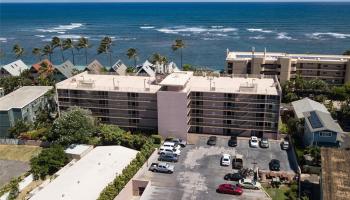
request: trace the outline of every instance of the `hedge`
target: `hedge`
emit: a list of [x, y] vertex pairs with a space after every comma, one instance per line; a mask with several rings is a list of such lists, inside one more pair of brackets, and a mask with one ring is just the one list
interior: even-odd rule
[[125, 168], [123, 169], [122, 174], [121, 174], [114, 179], [100, 194], [98, 200], [113, 200], [121, 191], [125, 186], [137, 172], [143, 165], [153, 152], [156, 146], [154, 145], [150, 142], [146, 142], [141, 149], [139, 153], [137, 153], [136, 158], [132, 160], [130, 164]]

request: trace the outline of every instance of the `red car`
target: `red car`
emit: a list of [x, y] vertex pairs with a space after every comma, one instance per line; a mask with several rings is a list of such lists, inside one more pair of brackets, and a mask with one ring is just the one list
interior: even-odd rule
[[241, 195], [243, 193], [243, 189], [240, 187], [235, 185], [229, 184], [221, 184], [216, 191], [219, 193], [231, 194], [236, 195]]

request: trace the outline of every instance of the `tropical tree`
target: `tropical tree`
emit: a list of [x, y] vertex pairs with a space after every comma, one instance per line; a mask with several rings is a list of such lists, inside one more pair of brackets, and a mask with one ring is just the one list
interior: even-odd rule
[[32, 50], [32, 54], [36, 56], [37, 56], [39, 63], [41, 60], [42, 54], [42, 50], [39, 48], [33, 48]]
[[16, 58], [20, 58], [24, 53], [24, 48], [19, 45], [20, 44], [15, 44], [12, 49], [12, 52], [15, 54]]
[[112, 65], [112, 56], [111, 52], [112, 54], [111, 48], [112, 44], [112, 40], [111, 38], [106, 36], [102, 39], [98, 48], [97, 51], [98, 54], [104, 53], [108, 56], [109, 54], [109, 61], [111, 67]]
[[127, 51], [127, 52], [126, 56], [127, 55], [129, 59], [133, 59], [134, 61], [134, 66], [136, 69], [136, 63], [138, 58], [138, 54], [137, 49], [133, 48], [129, 48]]
[[184, 47], [185, 49], [185, 42], [184, 44], [183, 40], [179, 39], [176, 39], [174, 43], [172, 45], [172, 47], [171, 45], [173, 51], [181, 50], [180, 51], [180, 60], [181, 62], [180, 63], [182, 69], [183, 65], [182, 66], [183, 59], [183, 53], [182, 51]]
[[348, 50], [344, 52], [343, 55], [350, 55], [350, 50]]
[[164, 56], [163, 56], [158, 53], [154, 53], [151, 58], [151, 63], [154, 64], [158, 64], [162, 66], [163, 66], [163, 72], [165, 72], [165, 67], [168, 62], [168, 59]]
[[87, 38], [83, 37], [81, 37], [78, 41], [76, 47], [79, 52], [80, 49], [84, 49], [85, 50], [84, 55], [85, 53], [85, 58], [86, 66], [88, 62], [87, 53], [87, 49], [91, 47]]
[[57, 37], [53, 37], [51, 41], [51, 45], [53, 49], [53, 50], [58, 47], [60, 49], [62, 61], [66, 60], [64, 58], [63, 49], [63, 45], [61, 39]]
[[74, 50], [75, 46], [72, 40], [73, 39], [68, 38], [64, 40], [62, 44], [63, 45], [63, 49], [64, 51], [70, 49], [71, 51], [73, 62], [74, 66], [75, 64], [75, 57]]
[[52, 58], [53, 51], [53, 47], [49, 44], [48, 44], [44, 46], [42, 50], [43, 55], [49, 58], [50, 62], [52, 61], [51, 56]]

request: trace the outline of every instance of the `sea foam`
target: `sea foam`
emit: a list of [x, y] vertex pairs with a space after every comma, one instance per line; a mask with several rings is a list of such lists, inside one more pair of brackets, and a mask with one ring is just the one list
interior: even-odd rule
[[350, 38], [350, 34], [339, 33], [331, 32], [315, 32], [317, 33], [307, 34], [306, 35], [306, 36], [312, 39], [325, 39], [325, 37], [331, 37], [339, 39], [343, 39]]
[[84, 25], [81, 23], [72, 23], [68, 25], [59, 25], [55, 27], [44, 29], [45, 28], [40, 28], [36, 29], [36, 31], [43, 32], [53, 33], [57, 33], [64, 34], [66, 31], [76, 29], [81, 27]]
[[259, 28], [250, 28], [246, 29], [247, 31], [252, 32], [269, 33], [272, 33], [274, 31], [270, 30], [267, 30]]
[[297, 40], [295, 39], [290, 36], [288, 36], [288, 33], [284, 32], [279, 32], [281, 33], [277, 33], [277, 35], [276, 39], [280, 39], [280, 40], [284, 39], [289, 40]]

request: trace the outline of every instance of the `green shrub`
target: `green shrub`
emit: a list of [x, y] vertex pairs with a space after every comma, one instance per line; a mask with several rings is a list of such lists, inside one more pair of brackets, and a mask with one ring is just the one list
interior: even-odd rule
[[161, 144], [162, 139], [160, 135], [154, 135], [150, 136], [152, 137], [154, 144]]

